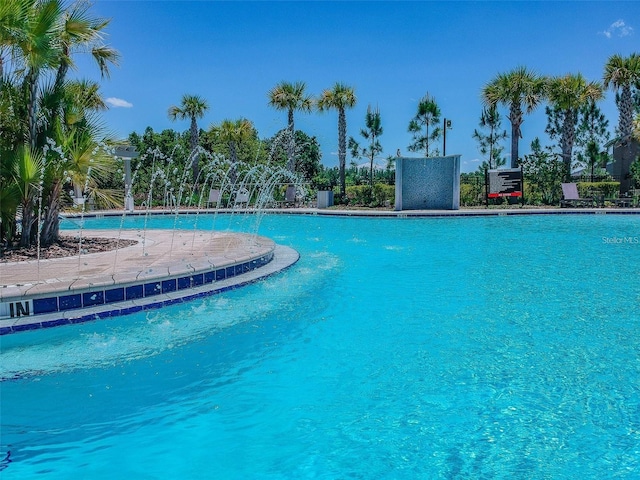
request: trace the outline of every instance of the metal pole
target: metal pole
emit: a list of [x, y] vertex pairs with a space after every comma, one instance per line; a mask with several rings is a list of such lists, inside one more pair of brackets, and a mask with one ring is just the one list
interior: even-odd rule
[[447, 124], [447, 120], [445, 117], [443, 125], [444, 129], [443, 138], [443, 156], [446, 156], [446, 140]]
[[134, 200], [131, 194], [132, 183], [131, 172], [131, 158], [138, 158], [138, 153], [134, 147], [121, 145], [122, 146], [116, 146], [115, 151], [115, 155], [123, 159], [125, 174], [125, 185], [124, 208], [126, 212], [132, 212], [134, 209]]

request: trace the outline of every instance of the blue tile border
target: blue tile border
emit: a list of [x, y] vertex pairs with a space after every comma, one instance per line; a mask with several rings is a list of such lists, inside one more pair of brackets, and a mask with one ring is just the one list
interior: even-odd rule
[[[234, 285], [215, 288], [193, 294], [187, 294], [178, 298], [166, 299], [141, 305], [116, 306], [117, 302], [136, 300], [142, 300], [162, 294], [202, 287], [246, 273], [269, 264], [274, 258], [274, 251], [265, 255], [239, 264], [217, 268], [184, 276], [139, 283], [122, 287], [114, 287], [69, 294], [33, 299], [33, 315], [24, 318], [32, 319], [32, 322], [0, 327], [0, 335], [56, 326], [80, 323], [97, 319], [123, 315], [183, 302], [226, 291], [254, 282], [255, 280], [240, 282]], [[114, 308], [96, 313], [82, 314], [82, 309], [102, 306], [112, 304]], [[67, 317], [38, 321], [38, 315], [55, 313], [64, 311]]]
[[105, 290], [105, 303], [110, 303], [117, 302], [125, 300], [125, 290], [123, 286], [116, 288]]

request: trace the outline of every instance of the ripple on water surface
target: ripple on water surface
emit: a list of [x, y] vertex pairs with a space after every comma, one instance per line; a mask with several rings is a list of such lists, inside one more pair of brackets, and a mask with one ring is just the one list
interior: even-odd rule
[[[640, 296], [640, 245], [610, 243], [604, 239], [640, 236], [640, 219], [632, 217], [580, 216], [473, 219], [355, 219], [266, 216], [259, 232], [300, 251], [302, 260], [291, 269], [257, 284], [196, 302], [117, 319], [6, 337], [0, 365], [3, 381], [2, 449], [12, 451], [6, 478], [28, 478], [45, 471], [60, 478], [73, 476], [79, 468], [92, 478], [107, 478], [115, 471], [128, 477], [321, 478], [633, 478], [640, 468], [639, 312]], [[54, 415], [42, 405], [56, 405]]]

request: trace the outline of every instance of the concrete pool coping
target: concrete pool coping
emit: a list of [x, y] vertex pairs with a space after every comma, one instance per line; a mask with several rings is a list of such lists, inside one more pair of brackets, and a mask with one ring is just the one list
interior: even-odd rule
[[132, 212], [112, 211], [93, 211], [82, 214], [70, 213], [64, 216], [73, 220], [81, 217], [92, 218], [155, 215], [166, 215], [185, 214], [189, 215], [206, 214], [230, 214], [234, 215], [251, 214], [271, 214], [278, 215], [285, 214], [323, 216], [365, 217], [384, 218], [437, 217], [512, 216], [522, 215], [593, 214], [597, 215], [608, 214], [622, 215], [631, 214], [640, 214], [640, 207], [620, 207], [540, 208], [497, 208], [493, 209], [485, 208], [462, 208], [458, 210], [390, 210], [352, 209], [303, 207], [292, 207], [288, 208], [273, 208], [257, 209], [249, 208], [237, 209], [209, 208], [168, 210], [159, 209], [143, 210], [136, 210]]
[[[227, 290], [256, 281], [294, 264], [300, 256], [294, 249], [278, 245], [268, 238], [255, 235], [194, 230], [149, 230], [143, 234], [136, 230], [82, 230], [82, 237], [122, 238], [139, 241], [134, 245], [105, 252], [85, 254], [73, 257], [0, 263], [0, 335], [14, 332], [110, 317], [184, 301]], [[79, 231], [68, 230], [65, 235], [80, 235]]]

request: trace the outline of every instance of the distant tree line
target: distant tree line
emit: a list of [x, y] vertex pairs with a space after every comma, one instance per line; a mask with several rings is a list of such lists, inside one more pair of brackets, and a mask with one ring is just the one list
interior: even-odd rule
[[[114, 150], [125, 141], [110, 137], [99, 116], [107, 107], [98, 83], [69, 77], [79, 55], [89, 54], [105, 80], [111, 67], [119, 63], [120, 54], [102, 41], [110, 20], [92, 16], [90, 3], [81, 0], [71, 3], [60, 0], [13, 0], [0, 2], [0, 241], [5, 245], [48, 245], [58, 240], [60, 211], [64, 209], [109, 208], [123, 206], [123, 167]], [[359, 140], [348, 134], [347, 111], [358, 104], [354, 88], [339, 81], [316, 96], [307, 93], [305, 83], [281, 81], [266, 93], [268, 105], [286, 113], [286, 125], [271, 138], [261, 138], [251, 120], [244, 118], [226, 119], [203, 130], [198, 124], [210, 107], [209, 101], [195, 94], [183, 95], [179, 104], [168, 107], [167, 114], [174, 121], [189, 121], [188, 130], [154, 132], [151, 128], [130, 134], [128, 140], [141, 154], [134, 166], [135, 187], [139, 197], [161, 179], [165, 196], [175, 187], [199, 195], [199, 180], [210, 163], [222, 159], [232, 166], [231, 177], [262, 164], [280, 166], [315, 188], [336, 188], [338, 202], [352, 202], [348, 187], [359, 187], [358, 201], [368, 198], [374, 206], [385, 196], [373, 194], [376, 186], [393, 184], [393, 156], [382, 157], [383, 112], [369, 105]], [[497, 75], [482, 88], [483, 107], [478, 128], [473, 132], [483, 161], [481, 169], [523, 165], [541, 202], [555, 202], [558, 181], [571, 179], [578, 167], [596, 177], [610, 161], [609, 145], [636, 141], [640, 135], [640, 56], [635, 52], [628, 56], [612, 55], [604, 65], [602, 82], [588, 81], [579, 72], [557, 77], [544, 77], [522, 66]], [[440, 106], [429, 92], [420, 99], [407, 129], [412, 138], [407, 150], [429, 156], [440, 154], [439, 141], [446, 131]], [[322, 166], [321, 147], [314, 135], [295, 129], [295, 114], [335, 111], [337, 116], [338, 167], [329, 168]], [[548, 120], [545, 132], [552, 144], [544, 147], [538, 137], [531, 146], [530, 154], [519, 156], [519, 143], [525, 116], [545, 103]], [[620, 116], [611, 138], [609, 123], [597, 106], [608, 88], [613, 91]], [[510, 134], [503, 128], [499, 108], [507, 108]], [[640, 164], [633, 163], [630, 174], [640, 181]], [[361, 159], [368, 163], [368, 173], [354, 163]], [[510, 141], [509, 160], [503, 154], [507, 137]]]

